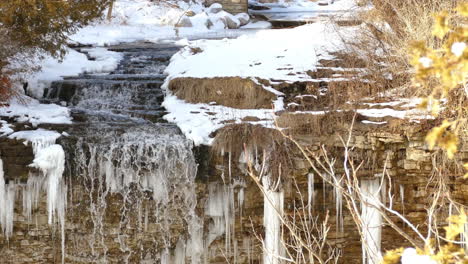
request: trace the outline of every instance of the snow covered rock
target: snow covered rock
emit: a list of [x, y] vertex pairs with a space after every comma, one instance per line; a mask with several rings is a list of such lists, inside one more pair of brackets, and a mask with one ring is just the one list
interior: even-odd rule
[[185, 15], [188, 17], [192, 17], [196, 15], [196, 13], [194, 11], [190, 10], [186, 12], [185, 11]]
[[208, 9], [208, 13], [215, 14], [216, 14], [222, 11], [222, 5], [218, 3], [215, 3], [211, 5]]
[[235, 29], [239, 28], [241, 23], [240, 22], [236, 17], [229, 13], [225, 11], [221, 11], [215, 14], [209, 14], [210, 20], [211, 20], [213, 24], [213, 28], [218, 29], [223, 29], [227, 28], [231, 29]]
[[225, 25], [226, 23], [227, 28], [231, 29], [235, 29], [239, 28], [241, 24], [239, 20], [236, 17], [228, 13], [226, 14], [229, 14], [224, 17]]
[[243, 26], [249, 23], [250, 19], [250, 16], [246, 13], [240, 13], [234, 16], [239, 20], [240, 23], [240, 26]]
[[211, 22], [207, 13], [203, 12], [198, 14], [190, 18], [190, 20], [194, 28], [199, 29], [204, 29], [209, 28], [212, 26], [212, 22]]
[[190, 18], [186, 16], [184, 16], [176, 25], [176, 27], [192, 27], [193, 25]]

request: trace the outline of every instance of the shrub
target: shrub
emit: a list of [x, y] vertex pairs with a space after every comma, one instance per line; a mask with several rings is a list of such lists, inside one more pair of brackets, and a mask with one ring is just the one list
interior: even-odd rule
[[[51, 55], [55, 57], [62, 57], [65, 53], [65, 46], [69, 35], [73, 33], [79, 28], [86, 25], [92, 20], [100, 16], [102, 12], [111, 0], [59, 0], [55, 1], [45, 0], [4, 0], [0, 2], [0, 78], [7, 81], [16, 71], [27, 71], [35, 68], [31, 64], [31, 59], [35, 56]], [[6, 85], [9, 81], [0, 83], [0, 96], [8, 96], [11, 92], [11, 86]]]

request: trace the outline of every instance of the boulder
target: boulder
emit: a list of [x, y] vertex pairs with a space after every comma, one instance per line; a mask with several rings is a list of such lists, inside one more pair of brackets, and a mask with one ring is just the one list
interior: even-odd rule
[[239, 20], [240, 23], [240, 26], [243, 26], [249, 23], [250, 19], [250, 16], [246, 13], [240, 13], [234, 16]]
[[215, 3], [211, 5], [208, 9], [208, 13], [215, 14], [220, 13], [218, 12], [222, 11], [222, 5], [218, 3]]

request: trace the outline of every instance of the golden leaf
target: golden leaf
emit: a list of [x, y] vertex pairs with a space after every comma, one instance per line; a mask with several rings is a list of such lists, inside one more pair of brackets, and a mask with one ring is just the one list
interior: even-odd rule
[[383, 256], [382, 264], [397, 264], [400, 262], [401, 256], [404, 250], [404, 248], [398, 248], [398, 249], [387, 251], [384, 257]]
[[446, 12], [442, 12], [435, 17], [435, 22], [433, 30], [433, 35], [441, 39], [449, 32], [448, 19], [448, 12], [444, 11]]
[[460, 4], [460, 5], [457, 9], [458, 13], [463, 16], [468, 16], [468, 3], [462, 3], [464, 4]]
[[448, 218], [449, 226], [443, 228], [446, 230], [446, 238], [449, 240], [455, 240], [458, 235], [463, 232], [464, 232], [464, 226], [467, 221], [467, 216], [463, 209], [460, 215], [453, 215], [449, 217]]

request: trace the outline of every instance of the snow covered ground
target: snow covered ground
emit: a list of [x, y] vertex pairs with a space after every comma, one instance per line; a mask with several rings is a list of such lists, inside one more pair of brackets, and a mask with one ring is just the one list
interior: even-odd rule
[[41, 70], [31, 75], [27, 79], [29, 89], [28, 91], [34, 96], [38, 98], [42, 97], [44, 88], [48, 87], [53, 81], [60, 80], [65, 76], [75, 76], [84, 73], [104, 73], [109, 72], [115, 69], [122, 58], [122, 54], [117, 52], [113, 52], [101, 47], [92, 48], [82, 49], [82, 52], [86, 52], [88, 54], [89, 58], [83, 53], [78, 52], [70, 48], [67, 49], [67, 53], [63, 60], [61, 61], [51, 57], [47, 57], [43, 60], [37, 62], [41, 64]]
[[[17, 122], [26, 122], [30, 123], [34, 126], [44, 123], [51, 124], [68, 124], [72, 123], [69, 109], [65, 107], [53, 104], [42, 104], [38, 101], [34, 99], [30, 98], [25, 98], [26, 102], [21, 102], [15, 99], [11, 101], [9, 106], [4, 107], [0, 107], [0, 117], [6, 117], [14, 119]], [[4, 120], [2, 123], [2, 128], [8, 126]], [[6, 128], [3, 130], [7, 130]]]
[[[183, 1], [172, 1], [152, 2], [148, 0], [117, 0], [114, 6], [112, 20], [108, 21], [104, 19], [97, 21], [91, 25], [80, 30], [75, 34], [70, 37], [71, 41], [83, 44], [89, 44], [102, 46], [106, 44], [115, 44], [124, 42], [145, 41], [157, 42], [162, 40], [182, 38], [194, 39], [201, 38], [235, 37], [241, 35], [246, 30], [236, 30], [228, 29], [226, 22], [227, 18], [242, 27], [245, 23], [240, 23], [239, 16], [244, 16], [247, 14], [234, 16], [222, 10], [204, 7], [201, 3], [196, 1], [188, 3]], [[245, 29], [265, 28], [271, 26], [269, 23], [249, 23]]]
[[268, 3], [268, 1], [256, 0], [250, 0], [249, 3], [252, 6], [256, 6], [258, 10], [249, 10], [250, 13], [256, 15], [262, 15], [274, 21], [314, 21], [320, 17], [330, 17], [332, 16], [336, 19], [348, 18], [354, 15], [356, 11], [361, 9], [364, 7], [359, 6], [355, 0], [318, 0], [314, 1], [306, 0], [280, 0], [273, 3]]
[[[306, 73], [310, 70], [314, 70], [319, 59], [334, 59], [328, 53], [343, 48], [342, 35], [351, 35], [356, 28], [350, 28], [343, 30], [340, 35], [331, 25], [323, 23], [315, 23], [291, 29], [283, 29], [259, 31], [255, 34], [242, 36], [236, 39], [206, 40], [192, 41], [190, 45], [174, 56], [166, 70], [170, 78], [183, 77], [231, 77], [235, 76], [244, 77], [254, 77], [266, 79], [274, 79], [292, 82], [312, 80], [313, 78]], [[193, 49], [198, 49], [202, 51], [193, 55]]]

